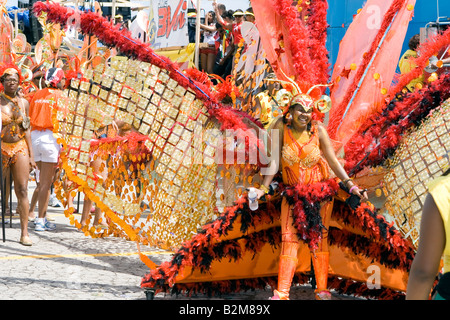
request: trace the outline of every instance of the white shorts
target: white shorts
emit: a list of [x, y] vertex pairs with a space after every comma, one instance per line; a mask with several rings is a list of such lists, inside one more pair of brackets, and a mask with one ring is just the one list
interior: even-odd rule
[[31, 131], [31, 137], [32, 147], [34, 155], [34, 161], [37, 162], [58, 163], [59, 152], [61, 148], [56, 139], [53, 135], [52, 131], [47, 129], [43, 131], [35, 130]]

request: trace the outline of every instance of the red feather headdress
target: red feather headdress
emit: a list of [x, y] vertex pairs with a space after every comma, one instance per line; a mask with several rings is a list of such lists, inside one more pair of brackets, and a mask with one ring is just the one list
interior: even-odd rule
[[[22, 75], [22, 73], [19, 67], [14, 64], [10, 63], [12, 64], [6, 64], [0, 65], [0, 77], [2, 77], [6, 74], [18, 74], [19, 78], [19, 85], [22, 84], [22, 83], [24, 79]], [[3, 91], [4, 89], [3, 85], [0, 82], [0, 91]]]
[[19, 76], [19, 82], [21, 83], [23, 80], [22, 73], [19, 67], [14, 64], [10, 63], [12, 64], [6, 64], [0, 65], [0, 77], [4, 76], [6, 74], [18, 74]]
[[329, 78], [328, 73], [329, 69], [328, 52], [326, 48], [326, 29], [328, 25], [326, 18], [328, 5], [326, 0], [310, 2], [299, 1], [295, 6], [291, 0], [274, 1], [270, 0], [252, 2], [254, 12], [257, 19], [259, 29], [262, 35], [261, 39], [269, 61], [278, 79], [286, 89], [292, 88], [292, 99], [284, 111], [285, 113], [293, 103], [300, 103], [305, 107], [314, 108], [316, 120], [323, 120], [325, 114], [331, 107], [331, 99], [323, 94]]

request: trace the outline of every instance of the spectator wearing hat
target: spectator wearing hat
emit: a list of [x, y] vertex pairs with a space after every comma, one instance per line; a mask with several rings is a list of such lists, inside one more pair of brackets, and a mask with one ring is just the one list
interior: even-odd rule
[[123, 17], [122, 15], [119, 14], [115, 15], [114, 20], [114, 22], [115, 24], [122, 23], [124, 22]]
[[253, 23], [255, 23], [255, 18], [252, 7], [248, 8], [244, 13], [244, 17], [246, 22], [247, 21]]
[[188, 31], [189, 43], [195, 43], [196, 41], [196, 11], [190, 11], [193, 9], [188, 9], [187, 18], [188, 16]]
[[244, 12], [240, 9], [239, 9], [234, 12], [233, 16], [234, 18], [234, 22], [232, 23], [231, 30], [233, 37], [233, 41], [236, 46], [238, 45], [243, 38], [242, 36], [241, 29], [242, 23], [244, 20]]
[[51, 186], [56, 172], [59, 155], [60, 147], [56, 139], [53, 134], [52, 111], [61, 95], [65, 82], [65, 75], [63, 70], [59, 68], [50, 68], [45, 75], [46, 88], [37, 91], [30, 103], [29, 114], [30, 112], [31, 133], [31, 137], [34, 159], [39, 171], [39, 179], [37, 179], [38, 209], [38, 216], [35, 222], [35, 231], [45, 231], [54, 230], [57, 226], [47, 220], [46, 213], [49, 200]]

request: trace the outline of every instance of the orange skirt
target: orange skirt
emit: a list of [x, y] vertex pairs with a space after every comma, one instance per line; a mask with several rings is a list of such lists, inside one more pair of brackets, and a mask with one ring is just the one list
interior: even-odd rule
[[26, 156], [28, 155], [28, 146], [24, 138], [16, 142], [12, 143], [3, 142], [2, 140], [1, 146], [3, 158], [3, 167], [9, 166], [15, 163], [19, 154]]

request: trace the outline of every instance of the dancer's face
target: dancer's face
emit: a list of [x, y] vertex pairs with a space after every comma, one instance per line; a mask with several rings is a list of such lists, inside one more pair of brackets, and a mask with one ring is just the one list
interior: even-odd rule
[[277, 82], [271, 81], [266, 82], [267, 84], [267, 88], [269, 92], [269, 93], [273, 94], [281, 89], [280, 84]]
[[306, 126], [311, 122], [312, 114], [312, 108], [306, 109], [305, 109], [303, 105], [299, 104], [297, 104], [290, 107], [289, 112], [291, 113], [292, 119], [292, 123], [297, 127], [302, 127]]
[[2, 80], [2, 84], [4, 87], [4, 89], [5, 93], [14, 94], [16, 93], [19, 85], [19, 75], [17, 74], [13, 74], [9, 75], [6, 75]]

